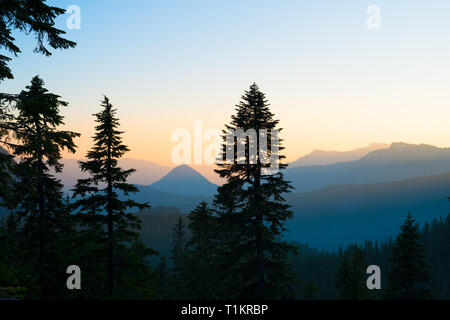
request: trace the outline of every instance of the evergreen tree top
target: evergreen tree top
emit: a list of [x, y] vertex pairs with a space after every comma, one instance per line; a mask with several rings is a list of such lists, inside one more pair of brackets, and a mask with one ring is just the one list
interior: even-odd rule
[[62, 165], [57, 162], [62, 158], [61, 151], [64, 149], [74, 154], [76, 150], [76, 146], [73, 139], [81, 135], [75, 132], [58, 130], [58, 126], [64, 125], [64, 118], [60, 113], [60, 106], [68, 106], [68, 103], [60, 100], [60, 96], [49, 92], [44, 86], [44, 81], [36, 75], [31, 81], [31, 84], [17, 96], [17, 102], [15, 107], [18, 111], [18, 115], [15, 120], [15, 137], [20, 143], [14, 145], [10, 143], [15, 157], [41, 157], [47, 160], [47, 163], [55, 168], [58, 173], [62, 170]]
[[247, 91], [241, 96], [241, 100], [235, 109], [237, 113], [231, 117], [232, 119], [230, 125], [226, 125], [227, 129], [256, 129], [254, 130], [263, 129], [270, 130], [275, 128], [278, 125], [279, 121], [274, 119], [274, 115], [269, 108], [270, 105], [264, 93], [259, 88], [256, 83], [253, 83]]

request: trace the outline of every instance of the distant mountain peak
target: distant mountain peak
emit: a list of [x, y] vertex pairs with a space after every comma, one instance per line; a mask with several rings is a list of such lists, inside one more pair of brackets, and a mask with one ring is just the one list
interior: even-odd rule
[[199, 172], [189, 166], [185, 164], [182, 164], [172, 169], [164, 178], [173, 177], [201, 177], [205, 179]]
[[184, 195], [199, 195], [212, 196], [216, 191], [217, 185], [213, 184], [196, 170], [187, 165], [183, 164], [178, 166], [173, 169], [166, 175], [156, 182], [150, 185], [151, 187], [166, 192]]

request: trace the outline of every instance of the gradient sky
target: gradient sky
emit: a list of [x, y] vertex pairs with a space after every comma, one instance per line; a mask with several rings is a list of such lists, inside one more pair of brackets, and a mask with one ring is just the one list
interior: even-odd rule
[[[450, 146], [450, 0], [409, 1], [351, 0], [270, 1], [256, 0], [179, 0], [112, 0], [52, 1], [48, 4], [66, 8], [73, 3], [81, 8], [81, 30], [68, 30], [67, 37], [79, 43], [75, 49], [57, 52], [50, 58], [31, 53], [35, 43], [32, 36], [16, 35], [23, 53], [10, 64], [16, 79], [0, 83], [0, 91], [14, 93], [24, 88], [35, 74], [39, 74], [51, 91], [62, 96], [71, 105], [63, 110], [68, 128], [83, 133], [77, 141], [79, 152], [75, 157], [82, 157], [90, 146], [94, 123], [91, 114], [98, 111], [102, 94], [106, 94], [118, 109], [126, 142], [132, 150], [127, 156], [171, 165], [171, 132], [182, 127], [192, 131], [194, 120], [202, 120], [205, 128], [221, 128], [229, 119], [242, 93], [255, 81], [265, 93], [284, 130], [288, 160], [293, 160], [315, 149], [344, 150], [365, 146], [372, 142], [391, 142], [426, 143], [444, 147]], [[367, 7], [374, 4], [381, 8], [381, 31], [370, 30], [366, 27]], [[66, 30], [67, 15], [58, 19], [58, 26]]]

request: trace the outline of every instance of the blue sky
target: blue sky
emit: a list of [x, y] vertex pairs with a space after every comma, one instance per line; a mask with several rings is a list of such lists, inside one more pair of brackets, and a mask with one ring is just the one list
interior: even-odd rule
[[[81, 157], [89, 146], [94, 123], [91, 114], [97, 111], [102, 94], [107, 94], [118, 108], [131, 150], [130, 156], [165, 163], [170, 163], [171, 131], [180, 128], [192, 129], [193, 120], [202, 120], [205, 128], [220, 128], [228, 121], [241, 94], [253, 82], [257, 82], [272, 104], [272, 109], [285, 129], [288, 159], [292, 160], [316, 148], [342, 150], [364, 146], [372, 142], [386, 142], [401, 141], [449, 146], [450, 130], [448, 123], [450, 116], [450, 41], [450, 2], [442, 0], [416, 1], [397, 0], [393, 1], [363, 0], [265, 1], [257, 0], [198, 1], [114, 0], [52, 1], [48, 4], [66, 8], [70, 5], [78, 5], [81, 10], [81, 30], [67, 30], [67, 37], [79, 43], [76, 49], [56, 53], [49, 58], [33, 54], [34, 38], [29, 36], [16, 35], [23, 53], [10, 64], [16, 78], [0, 85], [2, 91], [15, 92], [21, 90], [36, 73], [43, 78], [50, 90], [63, 96], [71, 105], [64, 111], [68, 127], [84, 134], [78, 141]], [[367, 9], [372, 4], [381, 8], [381, 31], [370, 30], [366, 27]], [[58, 19], [58, 26], [65, 30], [67, 15]]]

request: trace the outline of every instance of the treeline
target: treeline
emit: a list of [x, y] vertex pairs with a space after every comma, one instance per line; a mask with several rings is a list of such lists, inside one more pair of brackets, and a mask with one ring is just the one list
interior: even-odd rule
[[[392, 267], [398, 263], [391, 260], [394, 253], [399, 257], [406, 257], [398, 252], [392, 252], [396, 244], [396, 239], [390, 239], [380, 242], [374, 242], [368, 241], [359, 246], [351, 245], [345, 248], [341, 248], [336, 252], [321, 251], [304, 245], [298, 245], [302, 254], [291, 259], [292, 265], [299, 279], [305, 280], [295, 289], [296, 296], [303, 299], [384, 299], [389, 298], [389, 277], [402, 278], [401, 272], [415, 276], [423, 274], [424, 270], [429, 270], [429, 279], [425, 281], [425, 288], [430, 291], [428, 297], [422, 298], [445, 299], [450, 299], [450, 278], [447, 273], [450, 268], [450, 215], [446, 218], [435, 219], [430, 223], [426, 223], [421, 229], [418, 240], [419, 247], [423, 245], [423, 251], [418, 256], [423, 256], [422, 265], [411, 263], [410, 270], [397, 270]], [[381, 290], [370, 291], [362, 287], [359, 296], [354, 297], [346, 292], [342, 292], [342, 286], [338, 285], [344, 269], [352, 263], [357, 264], [362, 263], [358, 270], [363, 280], [358, 282], [363, 286], [368, 276], [365, 269], [369, 265], [378, 265], [381, 269]], [[419, 270], [412, 268], [420, 266]]]

